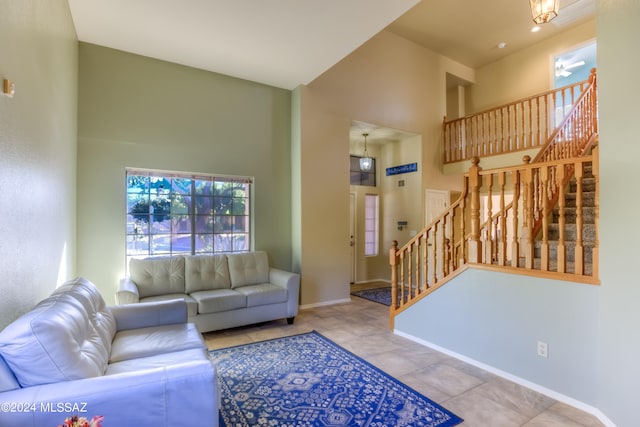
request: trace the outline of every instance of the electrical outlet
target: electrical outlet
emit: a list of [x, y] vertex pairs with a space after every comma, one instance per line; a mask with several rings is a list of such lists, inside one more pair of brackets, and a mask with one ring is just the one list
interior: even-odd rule
[[538, 341], [537, 344], [537, 352], [538, 356], [544, 357], [547, 358], [548, 356], [548, 345], [546, 342]]

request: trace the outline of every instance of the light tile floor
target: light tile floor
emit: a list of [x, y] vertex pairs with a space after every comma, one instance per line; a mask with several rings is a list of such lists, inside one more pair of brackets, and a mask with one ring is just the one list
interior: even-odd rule
[[604, 426], [601, 422], [593, 416], [461, 361], [393, 334], [389, 328], [388, 306], [352, 296], [350, 303], [319, 307], [300, 311], [293, 325], [289, 325], [283, 320], [203, 334], [209, 349], [221, 348], [302, 333], [315, 330], [465, 419], [462, 427], [555, 427]]

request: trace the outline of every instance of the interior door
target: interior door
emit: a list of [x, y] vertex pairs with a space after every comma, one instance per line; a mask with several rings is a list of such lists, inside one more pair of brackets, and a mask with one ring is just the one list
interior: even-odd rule
[[425, 226], [430, 224], [433, 220], [443, 213], [449, 206], [450, 202], [450, 192], [447, 190], [439, 190], [427, 189], [425, 192]]
[[349, 235], [350, 254], [351, 260], [350, 264], [351, 266], [350, 283], [354, 285], [356, 278], [356, 245], [355, 241], [356, 219], [355, 215], [356, 213], [356, 196], [354, 193], [350, 193], [350, 212], [349, 231], [350, 237]]

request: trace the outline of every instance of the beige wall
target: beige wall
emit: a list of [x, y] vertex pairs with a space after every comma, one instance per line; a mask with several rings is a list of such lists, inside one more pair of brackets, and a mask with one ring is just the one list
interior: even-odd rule
[[[413, 136], [398, 140], [381, 142], [377, 144], [368, 144], [368, 150], [377, 162], [377, 186], [350, 186], [350, 192], [356, 196], [356, 248], [357, 266], [355, 283], [378, 280], [390, 281], [390, 272], [388, 252], [393, 240], [397, 240], [401, 246], [412, 237], [411, 232], [421, 229], [424, 225], [422, 199], [415, 196], [421, 194], [422, 184], [421, 147], [421, 136]], [[378, 256], [364, 256], [364, 198], [365, 194], [379, 194], [379, 213], [380, 217], [379, 228], [380, 238]], [[399, 175], [386, 176], [386, 168], [410, 163], [418, 163], [418, 171]], [[363, 150], [361, 141], [351, 145], [350, 154], [361, 155]], [[408, 221], [408, 226], [403, 230], [398, 230], [397, 225], [398, 220]], [[404, 181], [404, 185], [400, 187], [397, 182]]]
[[549, 90], [553, 87], [553, 56], [565, 52], [595, 38], [596, 34], [595, 19], [572, 29], [538, 43], [529, 48], [519, 51], [500, 60], [476, 70], [476, 79], [475, 84], [468, 86], [466, 91], [467, 97], [466, 107], [468, 114], [480, 111], [512, 101]]
[[290, 152], [291, 130], [291, 92], [259, 84], [93, 45], [81, 43], [79, 51], [78, 180], [78, 273], [91, 279], [100, 289], [108, 302], [113, 302], [115, 289], [125, 270], [125, 167], [132, 167], [251, 176], [255, 177], [254, 206], [255, 249], [268, 251], [273, 266], [291, 269], [291, 161]]
[[[304, 306], [344, 300], [349, 297], [349, 177], [348, 173], [349, 127], [352, 120], [356, 120], [410, 132], [421, 136], [421, 158], [417, 159], [421, 170], [421, 187], [445, 189], [457, 188], [462, 184], [458, 176], [444, 176], [441, 171], [440, 152], [441, 123], [446, 109], [445, 75], [447, 71], [472, 81], [473, 71], [384, 30], [300, 91], [302, 99], [301, 132], [301, 228], [302, 242], [300, 254], [302, 274], [301, 302]], [[423, 197], [421, 189], [413, 196], [422, 202]]]
[[0, 329], [50, 293], [60, 282], [72, 277], [75, 271], [75, 191], [77, 72], [77, 39], [66, 0], [32, 1], [0, 0], [0, 80], [6, 78], [15, 82], [14, 98], [0, 97], [0, 233]]

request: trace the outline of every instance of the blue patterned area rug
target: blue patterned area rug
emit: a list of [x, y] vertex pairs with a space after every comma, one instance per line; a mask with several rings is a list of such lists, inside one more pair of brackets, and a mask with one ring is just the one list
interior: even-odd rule
[[353, 354], [314, 331], [309, 333], [233, 347], [209, 351], [210, 357], [216, 365], [219, 378], [221, 398], [220, 423], [221, 427], [264, 426], [296, 427], [300, 426], [423, 427], [450, 427], [461, 423], [462, 419]]
[[356, 296], [376, 302], [389, 306], [391, 305], [391, 287], [382, 287], [380, 288], [371, 289], [367, 290], [357, 291], [350, 293], [355, 296]]

